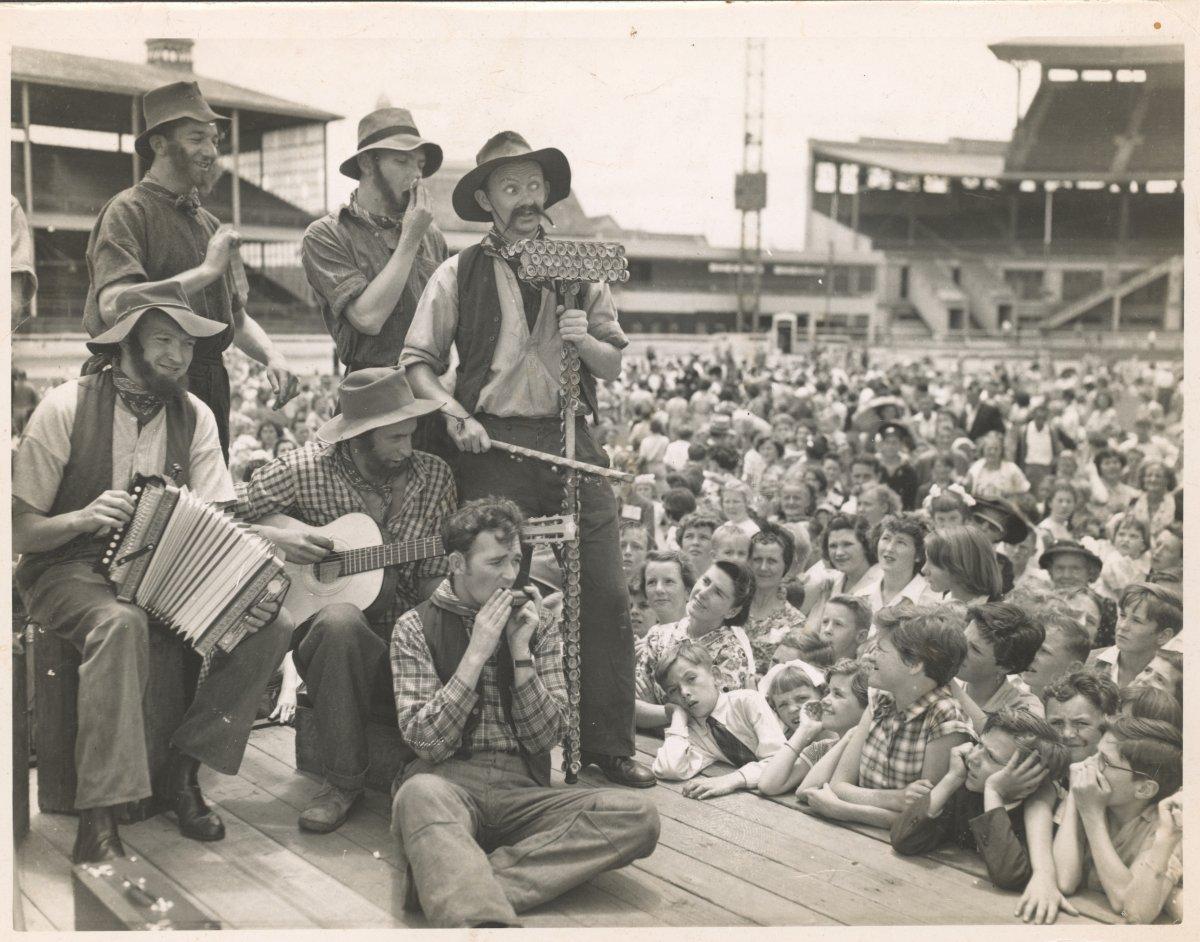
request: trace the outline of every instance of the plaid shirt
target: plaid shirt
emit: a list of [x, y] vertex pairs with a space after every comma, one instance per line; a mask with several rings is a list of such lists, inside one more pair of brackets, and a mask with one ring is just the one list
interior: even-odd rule
[[904, 788], [921, 777], [926, 745], [932, 740], [955, 733], [963, 733], [973, 740], [975, 735], [967, 717], [947, 686], [942, 686], [931, 691], [914, 702], [902, 712], [898, 711], [891, 696], [882, 692], [878, 694], [870, 726], [860, 754], [859, 785], [864, 788], [887, 789]]
[[[443, 520], [457, 508], [456, 488], [449, 468], [441, 459], [423, 452], [414, 452], [408, 481], [404, 492], [392, 501], [390, 516], [383, 520], [378, 501], [365, 499], [346, 474], [337, 447], [312, 441], [303, 448], [289, 451], [255, 471], [249, 482], [237, 484], [237, 517], [252, 522], [271, 514], [286, 514], [312, 526], [323, 526], [351, 512], [366, 513], [379, 524], [387, 541], [400, 542], [440, 535]], [[447, 558], [442, 556], [399, 565], [394, 600], [376, 620], [388, 632], [398, 616], [419, 602], [418, 591], [421, 579], [444, 577], [448, 572]]]
[[[404, 738], [417, 754], [435, 764], [450, 758], [463, 744], [472, 751], [519, 752], [519, 744], [504, 714], [496, 677], [495, 654], [482, 669], [482, 712], [468, 742], [462, 743], [463, 728], [479, 695], [454, 675], [444, 686], [436, 672], [420, 618], [413, 610], [398, 619], [391, 637], [390, 656], [398, 723]], [[566, 683], [562, 665], [561, 642], [557, 624], [544, 619], [530, 643], [536, 675], [515, 688], [512, 704], [513, 723], [527, 752], [534, 754], [548, 751], [558, 742], [567, 711]]]

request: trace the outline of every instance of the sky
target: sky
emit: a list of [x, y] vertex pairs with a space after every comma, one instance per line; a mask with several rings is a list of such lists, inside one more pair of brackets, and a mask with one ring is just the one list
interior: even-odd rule
[[[442, 144], [448, 161], [469, 161], [491, 133], [512, 127], [536, 146], [557, 145], [572, 161], [575, 193], [589, 215], [611, 214], [624, 227], [703, 234], [716, 244], [737, 245], [740, 222], [733, 205], [733, 179], [742, 162], [745, 37], [766, 38], [764, 162], [770, 195], [763, 217], [764, 246], [791, 250], [803, 247], [808, 139], [852, 140], [869, 136], [943, 141], [951, 137], [1009, 139], [1017, 114], [1017, 72], [990, 52], [987, 44], [1020, 37], [1126, 35], [1158, 40], [1188, 32], [1186, 3], [860, 3], [697, 4], [419, 5], [106, 5], [7, 8], [4, 14], [13, 44], [144, 62], [146, 37], [191, 36], [196, 72], [348, 116], [329, 127], [330, 199], [335, 205], [347, 198], [354, 182], [337, 174], [336, 165], [354, 151], [357, 121], [382, 97], [411, 110], [423, 135]], [[1025, 71], [1022, 100], [1029, 103], [1037, 69]]]

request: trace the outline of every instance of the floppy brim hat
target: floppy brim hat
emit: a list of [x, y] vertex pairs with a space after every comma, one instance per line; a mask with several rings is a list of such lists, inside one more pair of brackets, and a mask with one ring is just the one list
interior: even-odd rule
[[484, 145], [477, 158], [477, 166], [462, 177], [456, 185], [452, 197], [452, 205], [458, 216], [466, 221], [492, 222], [491, 213], [481, 207], [475, 197], [476, 191], [485, 189], [489, 176], [502, 165], [519, 160], [530, 160], [539, 164], [545, 177], [547, 197], [543, 208], [550, 207], [568, 196], [571, 188], [571, 169], [566, 156], [556, 148], [531, 149], [521, 136], [511, 132], [503, 132]]
[[403, 370], [385, 367], [355, 371], [343, 380], [339, 388], [341, 413], [324, 423], [317, 432], [317, 437], [330, 444], [346, 440], [372, 430], [422, 416], [437, 411], [441, 406], [440, 401], [415, 398]]
[[86, 343], [92, 353], [103, 353], [111, 350], [129, 336], [145, 313], [151, 310], [161, 311], [192, 337], [200, 339], [214, 336], [226, 330], [228, 326], [193, 313], [183, 288], [173, 281], [133, 285], [120, 293], [116, 300], [118, 316], [114, 325]]
[[1001, 530], [1003, 542], [1014, 545], [1024, 542], [1030, 531], [1030, 526], [1012, 506], [1000, 501], [976, 498], [976, 504], [970, 509], [971, 516], [994, 522]]
[[1055, 555], [1070, 554], [1080, 556], [1086, 559], [1093, 569], [1099, 571], [1103, 566], [1103, 561], [1096, 555], [1078, 543], [1067, 541], [1063, 541], [1053, 545], [1045, 550], [1040, 556], [1038, 561], [1041, 569], [1048, 569], [1050, 563]]
[[204, 99], [196, 82], [177, 82], [148, 91], [143, 98], [143, 113], [147, 128], [135, 138], [134, 149], [143, 160], [152, 161], [155, 155], [149, 144], [149, 138], [160, 131], [162, 125], [185, 117], [204, 123], [231, 120], [213, 110]]
[[358, 156], [374, 150], [387, 150], [407, 152], [423, 148], [426, 160], [421, 172], [422, 177], [429, 177], [439, 169], [443, 161], [443, 152], [439, 145], [422, 137], [416, 127], [411, 114], [407, 109], [389, 108], [378, 110], [364, 117], [360, 123], [358, 131], [358, 150], [338, 166], [340, 173], [354, 180], [361, 180], [361, 169], [358, 163]]

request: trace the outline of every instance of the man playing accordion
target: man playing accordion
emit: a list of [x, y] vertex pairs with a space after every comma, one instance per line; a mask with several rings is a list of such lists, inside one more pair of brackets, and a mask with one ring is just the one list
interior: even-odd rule
[[[128, 522], [136, 507], [127, 484], [137, 474], [170, 477], [206, 501], [229, 501], [235, 497], [211, 410], [185, 388], [195, 342], [223, 331], [226, 326], [194, 314], [179, 283], [170, 281], [133, 285], [118, 295], [116, 323], [87, 344], [93, 352], [108, 357], [105, 369], [50, 390], [31, 417], [13, 464], [13, 550], [22, 556], [15, 578], [29, 617], [79, 649], [78, 728], [75, 747], [80, 822], [72, 859], [91, 863], [123, 855], [113, 808], [152, 795], [141, 701], [147, 684], [149, 615], [140, 608], [118, 600], [114, 588], [98, 565], [112, 529]], [[276, 604], [257, 604], [246, 615], [250, 632], [228, 656], [217, 656], [173, 738], [164, 791], [185, 837], [217, 841], [225, 835], [222, 822], [204, 803], [196, 778], [201, 762], [226, 774], [237, 773], [260, 698], [288, 646], [292, 624]]]

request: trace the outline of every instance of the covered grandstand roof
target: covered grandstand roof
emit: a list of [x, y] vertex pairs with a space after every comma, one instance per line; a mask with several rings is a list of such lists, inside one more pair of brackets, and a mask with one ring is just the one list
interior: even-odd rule
[[1083, 40], [1076, 38], [1039, 38], [1017, 39], [993, 44], [988, 47], [1002, 61], [1037, 61], [1048, 67], [1081, 68], [1108, 68], [1184, 64], [1184, 45], [1165, 42], [1150, 42], [1122, 37], [1098, 37], [1093, 39]]
[[[150, 89], [175, 81], [193, 80], [198, 82], [205, 97], [218, 110], [236, 109], [276, 117], [271, 126], [282, 127], [296, 124], [339, 120], [342, 116], [172, 66], [117, 60], [23, 47], [13, 47], [11, 81], [66, 90], [90, 97], [87, 105], [62, 93], [47, 95], [31, 95], [32, 123], [108, 131], [128, 126], [130, 118], [128, 102], [113, 101], [114, 96], [140, 96]], [[19, 115], [19, 95], [13, 94], [14, 119]]]
[[935, 142], [865, 138], [853, 143], [816, 140], [809, 142], [816, 157], [885, 168], [899, 174], [936, 175], [959, 177], [997, 178], [1004, 175], [1004, 158], [1009, 142], [954, 139], [948, 142]]

